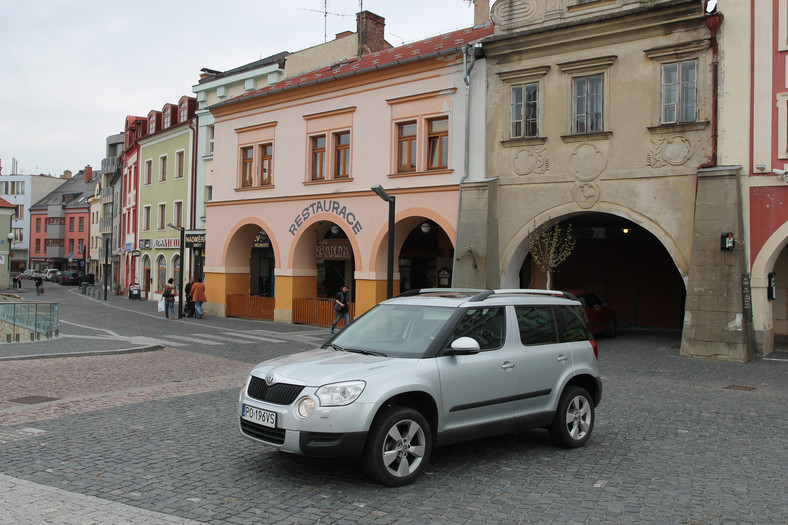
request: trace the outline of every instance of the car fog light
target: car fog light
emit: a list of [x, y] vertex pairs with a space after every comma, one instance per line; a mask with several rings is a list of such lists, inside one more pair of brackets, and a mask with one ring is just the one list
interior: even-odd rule
[[298, 415], [303, 418], [307, 418], [311, 416], [315, 411], [316, 407], [316, 403], [314, 399], [308, 397], [304, 397], [297, 403], [297, 407]]

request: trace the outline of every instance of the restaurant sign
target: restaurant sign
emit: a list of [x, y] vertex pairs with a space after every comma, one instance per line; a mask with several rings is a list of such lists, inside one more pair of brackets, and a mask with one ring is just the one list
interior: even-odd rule
[[315, 249], [315, 257], [319, 260], [351, 260], [352, 256], [352, 252], [350, 244], [347, 239], [325, 239], [317, 242]]
[[337, 201], [329, 199], [313, 201], [303, 208], [295, 217], [288, 231], [294, 236], [310, 217], [319, 213], [330, 213], [335, 215], [350, 227], [354, 234], [358, 234], [362, 229], [362, 225], [354, 213]]

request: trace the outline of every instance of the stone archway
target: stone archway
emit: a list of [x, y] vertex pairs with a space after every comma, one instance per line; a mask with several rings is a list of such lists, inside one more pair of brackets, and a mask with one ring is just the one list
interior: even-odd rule
[[[788, 349], [788, 222], [776, 230], [766, 241], [753, 262], [751, 273], [751, 287], [753, 311], [753, 321], [757, 353], [761, 355], [770, 355], [777, 347], [781, 350]], [[767, 291], [769, 274], [774, 271], [777, 277], [776, 296], [775, 300], [769, 300]]]

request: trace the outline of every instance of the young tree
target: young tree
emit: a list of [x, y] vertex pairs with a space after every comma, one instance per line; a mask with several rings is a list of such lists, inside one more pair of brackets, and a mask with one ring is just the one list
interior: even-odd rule
[[533, 222], [535, 227], [529, 241], [530, 252], [537, 265], [546, 275], [546, 289], [552, 289], [553, 279], [553, 274], [561, 263], [569, 257], [575, 247], [575, 240], [571, 233], [571, 223], [563, 229], [558, 223], [549, 221], [539, 230]]

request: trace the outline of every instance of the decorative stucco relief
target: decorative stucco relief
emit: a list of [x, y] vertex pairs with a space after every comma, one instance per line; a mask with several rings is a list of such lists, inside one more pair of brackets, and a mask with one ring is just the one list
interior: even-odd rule
[[592, 207], [599, 201], [600, 195], [600, 189], [596, 184], [587, 182], [585, 183], [579, 183], [574, 185], [573, 192], [574, 199], [580, 208], [587, 209]]
[[582, 181], [591, 181], [597, 178], [605, 169], [607, 165], [607, 157], [595, 144], [585, 143], [576, 147], [570, 155], [568, 161], [569, 168], [573, 175], [578, 179]]
[[677, 136], [670, 138], [662, 138], [651, 141], [653, 146], [647, 154], [646, 160], [646, 164], [653, 168], [660, 168], [668, 164], [675, 166], [681, 165], [685, 163], [692, 157], [693, 151], [693, 147], [691, 142], [686, 136]]
[[534, 17], [538, 10], [538, 5], [537, 0], [515, 0], [506, 2], [496, 2], [493, 6], [491, 13], [491, 18], [497, 29], [505, 31], [515, 30], [522, 25], [524, 21], [528, 21]]
[[532, 173], [543, 174], [549, 169], [549, 158], [546, 157], [545, 152], [546, 148], [539, 146], [529, 148], [525, 148], [516, 153], [513, 158], [513, 171], [519, 175], [527, 175]]

